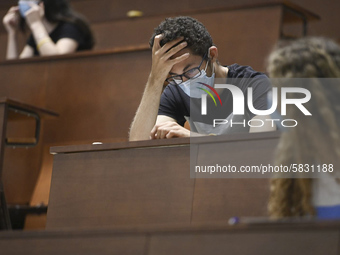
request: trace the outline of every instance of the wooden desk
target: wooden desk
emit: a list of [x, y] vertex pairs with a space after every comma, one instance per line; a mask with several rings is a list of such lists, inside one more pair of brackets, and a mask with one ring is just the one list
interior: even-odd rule
[[[0, 229], [10, 229], [11, 227], [6, 203], [6, 199], [5, 192], [3, 186], [2, 171], [4, 163], [4, 150], [6, 145], [18, 146], [22, 146], [26, 147], [30, 146], [34, 146], [38, 143], [40, 128], [40, 118], [54, 116], [54, 117], [59, 115], [51, 111], [26, 104], [11, 99], [5, 98], [0, 98]], [[18, 142], [12, 141], [11, 144], [8, 141], [6, 129], [7, 129], [9, 115], [9, 111], [13, 111], [21, 115], [25, 115], [32, 116], [36, 119], [35, 134], [34, 141], [30, 142]], [[12, 185], [16, 185], [15, 181]], [[16, 115], [15, 119], [18, 117]]]
[[0, 232], [0, 247], [2, 254], [29, 255], [47, 255], [74, 254], [91, 255], [95, 254], [106, 255], [138, 255], [186, 255], [190, 254], [201, 255], [223, 255], [227, 254], [238, 255], [285, 255], [289, 254], [310, 255], [339, 255], [340, 222], [307, 222], [305, 223], [270, 224], [252, 224], [232, 226], [224, 225], [179, 226], [173, 225], [152, 227], [91, 230], [77, 230], [26, 232]]
[[54, 158], [52, 181], [49, 206], [47, 216], [47, 229], [84, 228], [125, 226], [149, 224], [185, 224], [203, 222], [226, 222], [231, 216], [266, 216], [269, 190], [268, 179], [198, 179], [190, 178], [190, 144], [200, 153], [197, 158], [201, 159], [200, 155], [206, 155], [213, 144], [224, 147], [219, 152], [219, 157], [234, 159], [240, 159], [240, 153], [244, 164], [270, 163], [280, 135], [274, 131], [267, 133], [245, 134], [211, 137], [146, 141], [126, 143], [59, 147], [51, 148]]

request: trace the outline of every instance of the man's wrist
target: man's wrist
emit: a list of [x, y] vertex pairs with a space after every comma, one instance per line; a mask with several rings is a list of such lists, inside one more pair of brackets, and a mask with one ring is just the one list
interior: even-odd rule
[[147, 83], [150, 88], [157, 89], [157, 88], [161, 90], [163, 88], [164, 80], [160, 78], [155, 76], [152, 74], [150, 74], [148, 79], [148, 83]]
[[152, 73], [150, 73], [149, 77], [149, 81], [152, 83], [156, 83], [157, 81], [157, 83], [161, 82], [162, 79], [161, 79]]

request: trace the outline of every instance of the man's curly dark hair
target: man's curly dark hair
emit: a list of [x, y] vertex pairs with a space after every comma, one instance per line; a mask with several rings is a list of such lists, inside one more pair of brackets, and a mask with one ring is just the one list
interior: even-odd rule
[[166, 18], [159, 26], [154, 29], [154, 33], [151, 38], [149, 43], [151, 47], [153, 47], [154, 41], [155, 36], [159, 34], [163, 34], [164, 36], [160, 43], [161, 46], [182, 36], [187, 43], [187, 48], [191, 49], [194, 55], [198, 55], [204, 57], [208, 50], [213, 44], [212, 39], [209, 33], [203, 24], [197, 20], [193, 18], [185, 16], [179, 16], [181, 17], [170, 18]]

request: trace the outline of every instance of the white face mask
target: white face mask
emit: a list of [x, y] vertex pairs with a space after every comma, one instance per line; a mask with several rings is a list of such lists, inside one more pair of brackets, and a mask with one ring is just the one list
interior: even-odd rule
[[189, 97], [194, 98], [201, 98], [202, 94], [203, 94], [207, 93], [200, 89], [198, 88], [203, 88], [207, 90], [211, 90], [202, 84], [202, 83], [206, 84], [212, 87], [214, 87], [214, 78], [215, 80], [214, 65], [213, 68], [212, 76], [210, 77], [207, 76], [206, 71], [208, 65], [208, 61], [205, 69], [201, 70], [201, 74], [197, 77], [192, 79], [190, 79], [178, 85]]

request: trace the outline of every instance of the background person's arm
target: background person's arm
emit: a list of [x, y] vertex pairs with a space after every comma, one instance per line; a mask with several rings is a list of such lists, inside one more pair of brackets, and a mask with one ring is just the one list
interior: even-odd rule
[[17, 6], [13, 6], [15, 7], [11, 7], [3, 19], [3, 24], [8, 34], [7, 47], [6, 55], [6, 59], [15, 59], [18, 57], [17, 42], [17, 33], [19, 22], [19, 7]]
[[11, 33], [13, 32], [9, 33], [8, 32], [7, 49], [6, 54], [6, 58], [7, 60], [16, 59], [18, 56], [17, 41], [17, 37], [16, 33]]
[[26, 45], [21, 53], [19, 57], [20, 59], [29, 58], [34, 56], [34, 50], [31, 46], [27, 45]]
[[37, 48], [41, 56], [58, 55], [71, 53], [75, 52], [78, 46], [78, 42], [76, 40], [69, 38], [62, 38], [56, 43], [53, 42], [41, 20], [41, 15], [42, 7], [38, 5], [32, 5], [31, 9], [25, 13], [27, 23], [32, 33], [37, 46]]
[[188, 52], [176, 58], [171, 59], [172, 56], [181, 50], [186, 47], [186, 42], [180, 44], [175, 47], [172, 47], [184, 39], [181, 37], [164, 45], [163, 47], [160, 46], [160, 42], [162, 38], [162, 35], [157, 35], [154, 40], [154, 44], [152, 50], [152, 66], [150, 74], [143, 94], [142, 99], [130, 128], [129, 139], [131, 141], [142, 140], [146, 140], [150, 139], [150, 133], [155, 124], [158, 113], [158, 111], [161, 95], [164, 82], [174, 64], [181, 62], [189, 56]]

